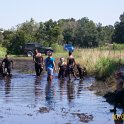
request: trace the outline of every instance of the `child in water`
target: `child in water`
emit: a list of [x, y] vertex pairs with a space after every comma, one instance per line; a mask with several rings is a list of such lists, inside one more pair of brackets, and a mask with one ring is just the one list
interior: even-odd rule
[[52, 52], [50, 51], [48, 51], [47, 54], [48, 56], [45, 60], [45, 65], [47, 73], [47, 81], [52, 81], [53, 77], [53, 71], [55, 70], [56, 72], [55, 60], [52, 56]]
[[59, 71], [58, 76], [58, 78], [63, 78], [64, 80], [66, 68], [66, 63], [64, 58], [60, 58], [60, 62], [58, 64]]

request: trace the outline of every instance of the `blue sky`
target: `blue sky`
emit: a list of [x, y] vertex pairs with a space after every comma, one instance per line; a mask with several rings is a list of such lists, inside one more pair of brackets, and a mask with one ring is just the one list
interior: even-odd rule
[[46, 21], [50, 19], [56, 20], [64, 18], [65, 19], [73, 17], [73, 18], [78, 19], [82, 18], [83, 17], [87, 17], [91, 20], [92, 20], [96, 23], [100, 22], [101, 23], [104, 25], [115, 25], [113, 24], [117, 21], [119, 21], [119, 17], [124, 11], [124, 0], [0, 0], [0, 28], [8, 29], [27, 20], [30, 20], [31, 17], [35, 19], [34, 20], [38, 22], [42, 21], [42, 22]]

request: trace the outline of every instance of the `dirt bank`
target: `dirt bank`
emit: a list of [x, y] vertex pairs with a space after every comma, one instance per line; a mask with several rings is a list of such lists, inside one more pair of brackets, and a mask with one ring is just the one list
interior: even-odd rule
[[106, 79], [106, 81], [95, 81], [89, 88], [89, 90], [94, 90], [97, 95], [99, 95], [103, 96], [109, 92], [114, 92], [115, 88], [115, 82], [113, 74], [112, 76]]

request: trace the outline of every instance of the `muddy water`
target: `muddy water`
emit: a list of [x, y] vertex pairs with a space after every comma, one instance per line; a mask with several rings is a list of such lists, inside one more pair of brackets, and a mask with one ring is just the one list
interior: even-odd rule
[[[59, 81], [57, 78], [57, 74], [56, 74], [52, 83], [48, 83], [46, 80], [46, 74], [43, 74], [42, 77], [38, 78], [34, 75], [30, 74], [24, 74], [14, 73], [12, 78], [10, 78], [0, 79], [0, 124], [79, 124], [87, 122], [87, 123], [92, 124], [113, 124], [114, 122], [112, 118], [112, 113], [109, 112], [109, 109], [113, 107], [112, 106], [105, 102], [105, 99], [101, 97], [97, 96], [91, 91], [90, 91], [86, 88], [91, 85], [94, 80], [93, 78], [87, 78], [83, 81], [76, 80], [68, 81]], [[82, 117], [83, 119], [80, 118]]]

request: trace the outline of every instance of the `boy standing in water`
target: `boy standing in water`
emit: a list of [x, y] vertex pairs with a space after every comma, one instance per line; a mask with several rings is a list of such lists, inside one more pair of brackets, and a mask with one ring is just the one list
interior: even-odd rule
[[[11, 71], [11, 63], [13, 68], [13, 61], [9, 59], [8, 55], [6, 53], [5, 57], [2, 62], [2, 65], [4, 68], [4, 72], [7, 71], [7, 74], [10, 76], [12, 76]], [[3, 65], [4, 62], [4, 66]]]
[[56, 72], [55, 60], [52, 56], [52, 52], [50, 51], [48, 51], [47, 54], [48, 56], [45, 60], [45, 65], [47, 73], [47, 81], [52, 81], [53, 77], [53, 71], [55, 70]]

